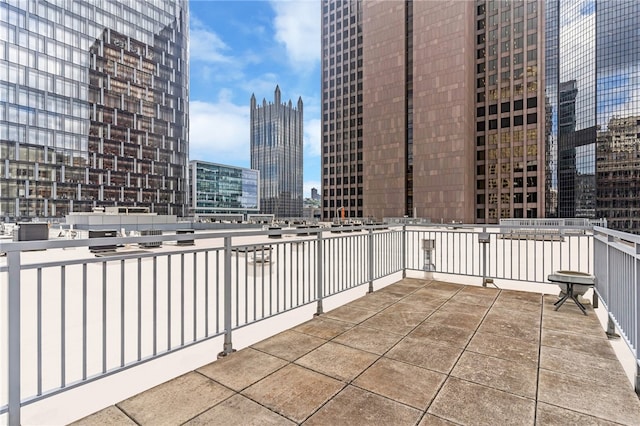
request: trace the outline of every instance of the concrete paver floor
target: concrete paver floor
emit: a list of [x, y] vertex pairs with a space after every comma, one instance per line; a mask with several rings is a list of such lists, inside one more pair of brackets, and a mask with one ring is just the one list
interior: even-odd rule
[[557, 311], [553, 311], [554, 296], [407, 278], [298, 326], [133, 397], [81, 420], [76, 424], [147, 424], [338, 425], [461, 425], [496, 424], [538, 425], [555, 424], [640, 424], [640, 403], [591, 307], [585, 317], [573, 303], [566, 303]]

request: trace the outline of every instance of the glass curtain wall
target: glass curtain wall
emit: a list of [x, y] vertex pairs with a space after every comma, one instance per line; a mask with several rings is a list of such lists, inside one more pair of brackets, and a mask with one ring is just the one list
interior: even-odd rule
[[98, 2], [64, 1], [20, 1], [0, 1], [0, 151], [0, 219], [11, 220], [38, 217], [59, 217], [72, 212], [86, 212], [100, 206], [145, 206], [156, 213], [184, 215], [186, 206], [188, 142], [188, 2], [184, 0], [103, 0]]

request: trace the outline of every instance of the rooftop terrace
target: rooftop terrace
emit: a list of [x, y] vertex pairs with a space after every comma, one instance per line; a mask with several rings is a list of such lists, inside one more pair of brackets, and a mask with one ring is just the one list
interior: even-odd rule
[[409, 278], [400, 281], [297, 326], [105, 409], [78, 422], [83, 425], [124, 424], [371, 424], [387, 425], [476, 424], [637, 424], [640, 420], [640, 404], [591, 306], [585, 317], [571, 301], [554, 312], [555, 296]]
[[[640, 273], [640, 237], [590, 225], [525, 223], [501, 226], [399, 224], [238, 232], [166, 233], [142, 236], [0, 242], [0, 313], [0, 389], [0, 424], [65, 424], [99, 411], [82, 421], [98, 423], [181, 424], [187, 422], [289, 423], [426, 424], [449, 421], [455, 424], [547, 424], [586, 423], [640, 424], [637, 393], [640, 389]], [[554, 312], [558, 286], [549, 282], [549, 275], [562, 270], [579, 271], [596, 277], [593, 293], [600, 306], [584, 315], [571, 300]], [[622, 338], [609, 342], [602, 327]]]

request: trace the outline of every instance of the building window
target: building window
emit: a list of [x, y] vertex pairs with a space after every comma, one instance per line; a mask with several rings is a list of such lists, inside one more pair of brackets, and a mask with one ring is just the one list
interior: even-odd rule
[[514, 116], [514, 126], [519, 126], [523, 125], [523, 116], [521, 115], [517, 115], [519, 116]]
[[531, 114], [527, 114], [527, 124], [533, 124], [537, 123], [537, 113], [533, 113]]

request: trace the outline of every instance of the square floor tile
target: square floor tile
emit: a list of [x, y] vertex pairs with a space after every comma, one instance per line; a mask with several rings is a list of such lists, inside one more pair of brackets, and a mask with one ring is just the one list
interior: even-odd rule
[[530, 425], [534, 423], [535, 413], [535, 401], [481, 385], [450, 377], [445, 383], [428, 410], [430, 414], [461, 424], [512, 425]]
[[274, 336], [252, 345], [253, 348], [280, 358], [290, 361], [294, 360], [325, 343], [326, 340], [306, 334], [288, 330]]
[[413, 338], [424, 339], [437, 343], [454, 346], [462, 348], [466, 346], [474, 332], [474, 329], [464, 328], [457, 327], [445, 324], [434, 323], [427, 321], [416, 327], [408, 336]]
[[539, 347], [538, 343], [519, 339], [506, 337], [491, 333], [476, 332], [466, 349], [467, 350], [502, 359], [513, 361], [525, 366], [538, 367]]
[[479, 332], [496, 334], [501, 336], [525, 340], [537, 343], [540, 339], [540, 320], [535, 321], [519, 318], [504, 312], [490, 310], [478, 329]]
[[295, 422], [300, 423], [316, 411], [344, 387], [344, 383], [329, 377], [294, 364], [289, 365], [267, 377], [261, 381], [244, 390], [242, 394], [263, 406], [282, 415]]
[[256, 382], [287, 364], [287, 361], [259, 351], [251, 348], [245, 348], [198, 369], [197, 371], [206, 376], [236, 391], [239, 391]]
[[376, 310], [363, 309], [348, 305], [344, 305], [323, 314], [323, 317], [328, 318], [335, 319], [346, 322], [354, 324], [358, 324], [378, 313], [378, 311]]
[[353, 324], [347, 322], [335, 320], [330, 318], [326, 318], [322, 316], [318, 316], [292, 329], [294, 331], [307, 334], [327, 340], [329, 340], [344, 332], [353, 326]]
[[186, 425], [192, 426], [199, 425], [223, 426], [232, 425], [255, 426], [294, 426], [295, 423], [274, 412], [239, 394], [236, 394], [186, 423]]
[[629, 391], [631, 386], [625, 389], [619, 386], [600, 383], [560, 373], [540, 369], [539, 378], [539, 389], [538, 400], [544, 402], [605, 420], [626, 424], [638, 424], [640, 417], [640, 401], [634, 393]]
[[116, 406], [110, 406], [89, 416], [88, 416], [73, 423], [69, 426], [96, 426], [111, 425], [134, 426], [137, 424]]
[[540, 349], [540, 368], [599, 382], [607, 384], [616, 384], [622, 386], [628, 386], [629, 380], [618, 359], [593, 356], [586, 353], [580, 352], [569, 351], [543, 345]]
[[[328, 342], [295, 361], [296, 364], [327, 375], [338, 380], [347, 381], [352, 380], [377, 360], [379, 356], [374, 354], [333, 342]], [[340, 363], [335, 361], [340, 359]]]
[[609, 426], [620, 425], [617, 423], [609, 422], [605, 420], [597, 418], [559, 407], [541, 402], [538, 402], [537, 406], [536, 425], [542, 426], [551, 425], [588, 425]]
[[171, 425], [180, 424], [200, 414], [225, 399], [233, 395], [233, 391], [196, 372], [191, 372], [155, 387], [117, 404], [118, 407], [139, 424], [144, 425]]
[[420, 417], [421, 412], [415, 409], [383, 397], [352, 386], [348, 386], [327, 404], [305, 422], [305, 426], [346, 425], [369, 425], [373, 426], [404, 425], [414, 425]]
[[501, 359], [468, 351], [464, 351], [450, 375], [488, 387], [492, 387], [510, 393], [533, 399], [536, 397], [537, 385], [537, 376], [538, 370], [536, 366], [526, 366], [517, 362]]
[[409, 364], [386, 358], [382, 358], [360, 375], [353, 383], [357, 386], [421, 410], [425, 410], [440, 388], [445, 379], [446, 375]]
[[412, 330], [426, 318], [427, 314], [420, 312], [395, 311], [389, 308], [363, 322], [362, 325], [384, 331], [405, 335]]
[[407, 337], [400, 342], [389, 351], [385, 356], [389, 358], [408, 363], [424, 368], [447, 374], [451, 371], [463, 350], [463, 348], [435, 343], [426, 339], [422, 339]]
[[375, 293], [367, 293], [362, 297], [349, 303], [348, 306], [350, 306], [362, 309], [369, 310], [379, 311], [397, 302], [399, 299], [398, 297], [387, 293], [373, 292]]
[[551, 329], [544, 328], [542, 332], [542, 345], [570, 351], [584, 353], [589, 355], [598, 357], [616, 359], [615, 353], [607, 339], [604, 337], [597, 337], [582, 335], [574, 333]]
[[333, 342], [342, 344], [354, 348], [380, 355], [386, 352], [403, 338], [403, 336], [395, 333], [385, 332], [364, 326], [360, 325], [347, 331], [334, 339]]

